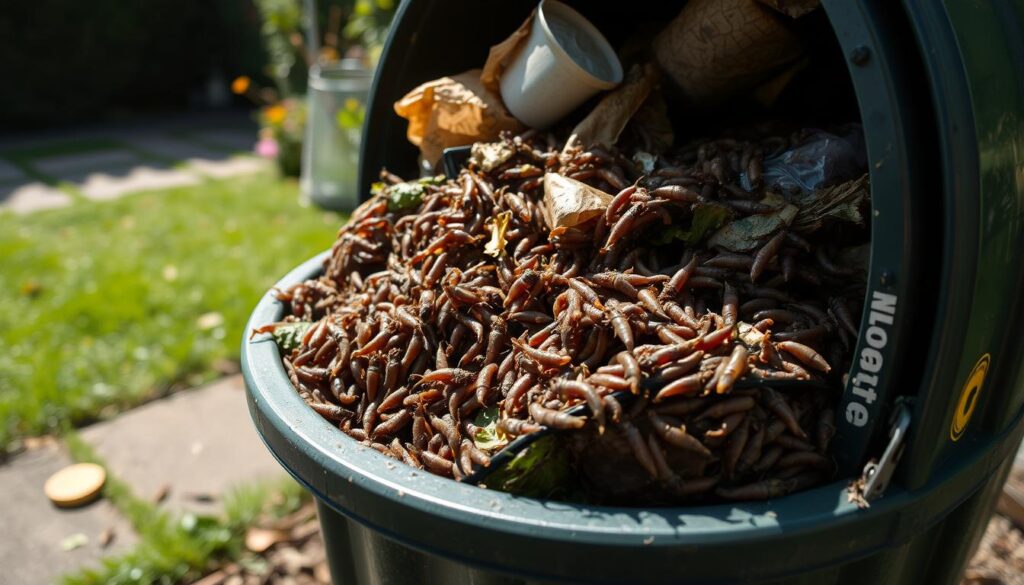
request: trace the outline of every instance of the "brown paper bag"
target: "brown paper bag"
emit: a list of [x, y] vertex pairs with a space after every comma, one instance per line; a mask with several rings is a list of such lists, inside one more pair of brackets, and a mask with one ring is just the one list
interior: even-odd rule
[[698, 104], [709, 104], [719, 99], [731, 97], [756, 86], [797, 59], [803, 50], [800, 41], [784, 24], [782, 16], [755, 0], [691, 0], [682, 11], [655, 39], [653, 47], [658, 62], [663, 70], [691, 100]]
[[454, 76], [442, 78], [425, 83], [412, 90], [394, 105], [396, 113], [409, 121], [407, 136], [409, 141], [420, 148], [423, 159], [433, 165], [438, 162], [445, 148], [468, 145], [480, 141], [492, 141], [499, 138], [499, 133], [504, 130], [515, 132], [523, 131], [523, 126], [506, 111], [498, 95], [485, 89], [480, 80], [480, 69], [475, 69]]

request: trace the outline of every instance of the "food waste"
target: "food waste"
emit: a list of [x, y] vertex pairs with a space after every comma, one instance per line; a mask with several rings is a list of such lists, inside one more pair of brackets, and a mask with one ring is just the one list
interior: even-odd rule
[[831, 480], [836, 470], [829, 449], [841, 387], [857, 338], [869, 233], [862, 212], [870, 207], [865, 167], [830, 182], [793, 172], [794, 159], [836, 136], [812, 131], [698, 141], [656, 154], [633, 148], [567, 146], [553, 134], [532, 130], [477, 145], [457, 176], [405, 181], [384, 170], [373, 194], [340, 230], [321, 275], [274, 293], [289, 309], [285, 320], [256, 330], [277, 337], [288, 378], [308, 405], [349, 437], [407, 465], [458, 480], [473, 476], [517, 437], [537, 432], [545, 435], [487, 477], [485, 487], [537, 497], [642, 506], [775, 498]]

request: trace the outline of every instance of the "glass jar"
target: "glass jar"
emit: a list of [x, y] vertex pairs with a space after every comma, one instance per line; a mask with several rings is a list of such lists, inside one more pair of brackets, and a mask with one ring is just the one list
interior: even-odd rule
[[336, 64], [316, 65], [310, 67], [308, 89], [308, 112], [304, 140], [300, 186], [303, 198], [323, 208], [342, 211], [354, 209], [360, 202], [357, 181], [360, 142], [366, 105], [374, 72], [364, 68], [359, 60], [345, 59]]

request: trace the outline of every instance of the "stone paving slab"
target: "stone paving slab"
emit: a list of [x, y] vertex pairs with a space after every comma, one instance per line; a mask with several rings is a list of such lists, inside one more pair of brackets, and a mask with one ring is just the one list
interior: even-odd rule
[[158, 493], [165, 485], [171, 488], [164, 505], [171, 509], [205, 513], [218, 513], [223, 496], [233, 487], [262, 479], [280, 478], [285, 473], [269, 453], [257, 435], [249, 415], [241, 375], [235, 375], [197, 389], [178, 393], [135, 409], [114, 419], [85, 428], [79, 433], [109, 465], [110, 471], [129, 484], [138, 496], [146, 498]]
[[188, 168], [211, 178], [220, 179], [255, 173], [269, 169], [272, 165], [268, 160], [250, 156], [236, 156], [223, 160], [193, 159], [189, 161]]
[[248, 130], [254, 137], [257, 132], [257, 124], [251, 109], [231, 108], [224, 110], [203, 110], [140, 114], [112, 120], [101, 119], [94, 122], [72, 126], [60, 126], [39, 130], [9, 131], [6, 127], [0, 135], [0, 152], [30, 148], [45, 148], [53, 144], [67, 141], [69, 137], [79, 141], [100, 140], [121, 140], [126, 136], [135, 134], [178, 133], [223, 128]]
[[129, 166], [117, 166], [65, 176], [65, 179], [75, 184], [86, 198], [99, 201], [115, 199], [129, 193], [195, 185], [203, 182], [200, 177], [184, 169], [171, 168], [165, 165], [148, 163]]
[[169, 135], [156, 133], [133, 133], [124, 135], [121, 141], [130, 146], [159, 157], [179, 161], [185, 161], [189, 159], [210, 159], [215, 160], [227, 158], [231, 156], [219, 150], [215, 150], [194, 141], [180, 139]]
[[0, 210], [8, 210], [18, 214], [25, 214], [46, 209], [65, 206], [71, 202], [71, 198], [67, 193], [38, 181], [24, 183], [18, 182], [8, 184], [0, 183]]
[[193, 136], [202, 141], [223, 149], [242, 152], [252, 152], [255, 145], [258, 139], [258, 134], [251, 129], [235, 128], [214, 128], [210, 129], [191, 132], [188, 135]]
[[63, 179], [77, 176], [87, 171], [100, 170], [127, 166], [143, 162], [136, 153], [125, 149], [112, 149], [94, 150], [71, 154], [59, 155], [36, 158], [31, 161], [31, 165], [38, 171], [44, 174]]
[[30, 180], [19, 167], [7, 161], [0, 159], [0, 183], [22, 182], [26, 182]]
[[[0, 540], [0, 581], [6, 585], [35, 585], [56, 582], [60, 575], [87, 565], [94, 565], [101, 557], [126, 550], [138, 540], [125, 519], [119, 516], [111, 503], [105, 500], [100, 500], [84, 507], [66, 510], [54, 507], [43, 494], [43, 484], [51, 474], [72, 462], [60, 448], [53, 444], [25, 452], [0, 467], [0, 493], [4, 501], [0, 505], [0, 527], [4, 533]], [[80, 532], [88, 538], [88, 544], [68, 551], [62, 550], [62, 541]], [[109, 528], [114, 530], [114, 540], [105, 550], [99, 543], [100, 534]]]

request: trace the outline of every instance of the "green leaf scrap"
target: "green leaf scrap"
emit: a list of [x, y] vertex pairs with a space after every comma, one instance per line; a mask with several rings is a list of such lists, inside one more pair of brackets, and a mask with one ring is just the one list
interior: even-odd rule
[[417, 180], [395, 184], [382, 188], [388, 200], [388, 211], [407, 211], [415, 208], [420, 205], [427, 186], [443, 184], [446, 179], [443, 175], [425, 177]]
[[388, 200], [388, 207], [389, 211], [405, 211], [413, 209], [421, 204], [423, 195], [425, 191], [425, 186], [417, 182], [407, 182], [393, 185], [387, 188], [385, 192]]
[[[791, 224], [798, 211], [798, 207], [784, 202], [779, 208], [769, 214], [754, 214], [733, 221], [725, 225], [711, 236], [708, 243], [712, 246], [722, 248], [734, 252], [749, 252], [762, 245], [771, 236]], [[761, 202], [771, 204], [771, 200], [767, 197]]]
[[678, 225], [674, 224], [657, 231], [650, 241], [656, 245], [666, 245], [680, 240], [689, 246], [696, 246], [710, 233], [717, 229], [729, 219], [730, 215], [729, 209], [721, 205], [710, 203], [695, 206], [690, 228], [684, 229]]
[[288, 353], [300, 346], [302, 339], [313, 323], [305, 321], [297, 321], [278, 325], [272, 332], [272, 336], [283, 354]]
[[526, 497], [543, 498], [552, 497], [553, 494], [567, 492], [570, 487], [571, 474], [569, 453], [556, 435], [549, 435], [538, 440], [519, 454], [502, 468], [494, 472], [487, 480], [487, 487]]
[[497, 426], [500, 416], [499, 408], [494, 406], [489, 408], [481, 410], [475, 419], [473, 424], [479, 429], [473, 438], [476, 447], [487, 452], [492, 452], [504, 446], [508, 441], [499, 437], [497, 430]]

